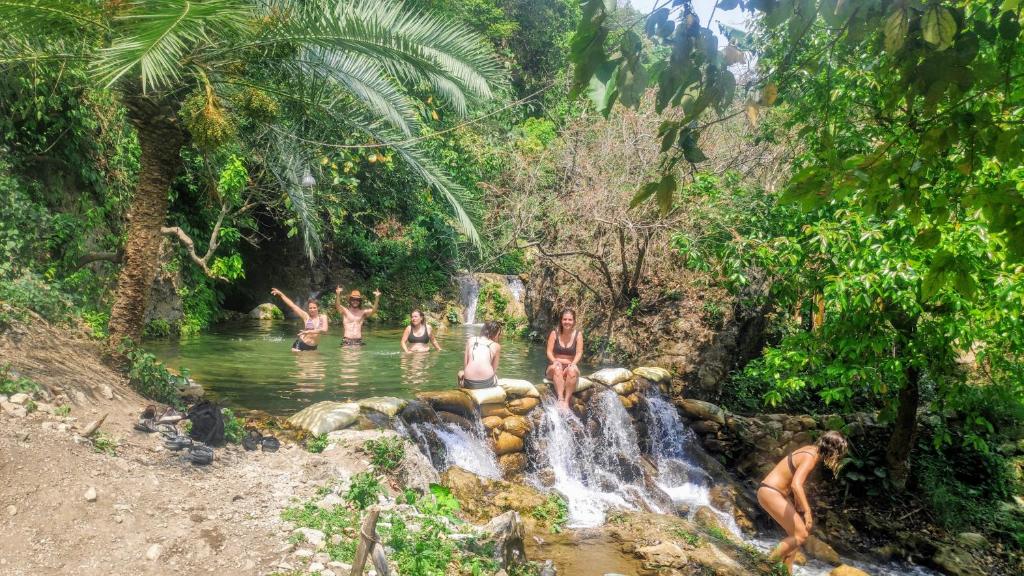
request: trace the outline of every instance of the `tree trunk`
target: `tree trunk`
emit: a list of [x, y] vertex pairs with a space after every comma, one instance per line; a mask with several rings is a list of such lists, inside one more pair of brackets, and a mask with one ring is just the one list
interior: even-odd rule
[[184, 142], [184, 137], [173, 112], [159, 102], [142, 96], [125, 98], [129, 118], [136, 127], [141, 151], [139, 178], [128, 216], [128, 228], [122, 269], [119, 277], [109, 323], [110, 347], [115, 356], [125, 338], [137, 343], [141, 338], [149, 294], [158, 267], [158, 249], [162, 239], [161, 228], [165, 223], [168, 206], [168, 194], [170, 186], [180, 167], [180, 152]]
[[920, 370], [913, 366], [908, 366], [905, 371], [906, 381], [899, 394], [899, 405], [893, 432], [887, 447], [886, 458], [890, 474], [890, 479], [895, 487], [900, 490], [905, 489], [908, 480], [910, 469], [910, 456], [914, 443], [917, 429], [916, 420], [920, 399]]

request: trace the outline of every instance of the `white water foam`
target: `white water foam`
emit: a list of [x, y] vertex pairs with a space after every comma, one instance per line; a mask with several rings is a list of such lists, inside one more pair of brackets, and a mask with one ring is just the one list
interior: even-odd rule
[[477, 303], [479, 292], [479, 283], [473, 275], [469, 274], [465, 274], [456, 278], [460, 291], [460, 302], [464, 308], [464, 314], [463, 323], [469, 325], [475, 324], [476, 320], [476, 315]]
[[506, 282], [510, 292], [515, 302], [522, 303], [525, 290], [524, 284], [518, 276], [512, 275], [508, 275], [506, 278]]
[[444, 469], [454, 466], [462, 468], [480, 476], [495, 479], [501, 479], [501, 473], [494, 453], [483, 437], [482, 429], [473, 434], [454, 424], [448, 423], [434, 427], [434, 431], [445, 447]]

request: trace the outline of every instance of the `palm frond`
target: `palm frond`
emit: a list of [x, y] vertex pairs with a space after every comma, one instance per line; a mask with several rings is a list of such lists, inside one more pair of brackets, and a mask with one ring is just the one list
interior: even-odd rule
[[310, 166], [309, 157], [293, 142], [279, 137], [272, 142], [268, 164], [269, 171], [273, 174], [282, 190], [288, 195], [290, 209], [297, 221], [307, 258], [312, 262], [322, 253], [320, 222], [314, 189], [302, 186], [302, 179], [305, 171]]
[[96, 3], [71, 0], [0, 0], [0, 22], [4, 23], [4, 33], [14, 35], [29, 35], [34, 37], [66, 34], [77, 31], [84, 27], [88, 29], [108, 29], [96, 8]]
[[129, 9], [115, 19], [116, 34], [111, 46], [102, 50], [93, 70], [108, 87], [138, 66], [143, 91], [164, 88], [175, 82], [186, 68], [182, 62], [183, 57], [199, 44], [209, 40], [211, 34], [228, 35], [243, 28], [251, 15], [251, 5], [241, 0], [148, 0], [133, 3]]

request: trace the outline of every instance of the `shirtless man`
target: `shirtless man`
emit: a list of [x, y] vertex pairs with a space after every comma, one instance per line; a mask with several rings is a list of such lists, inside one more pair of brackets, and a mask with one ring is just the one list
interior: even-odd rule
[[374, 302], [370, 309], [362, 308], [362, 296], [358, 290], [353, 290], [348, 297], [349, 306], [345, 307], [341, 305], [342, 287], [336, 286], [336, 292], [335, 306], [343, 321], [344, 333], [343, 346], [360, 346], [364, 345], [361, 331], [363, 322], [377, 311], [381, 294], [380, 290], [374, 290]]

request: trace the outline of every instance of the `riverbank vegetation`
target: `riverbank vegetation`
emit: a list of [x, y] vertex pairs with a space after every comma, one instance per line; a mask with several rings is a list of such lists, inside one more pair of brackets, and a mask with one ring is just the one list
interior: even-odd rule
[[[857, 444], [834, 496], [885, 509], [911, 498], [914, 521], [955, 533], [983, 532], [993, 554], [1020, 554], [1024, 544], [1024, 92], [1024, 3], [1012, 0], [718, 1], [715, 10], [746, 12], [746, 31], [720, 26], [690, 1], [663, 2], [644, 14], [607, 0], [408, 0], [404, 9], [387, 2], [249, 2], [217, 0], [180, 19], [183, 3], [0, 2], [0, 127], [0, 330], [34, 316], [111, 341], [189, 335], [266, 302], [271, 284], [302, 294], [323, 294], [329, 311], [334, 285], [384, 290], [383, 322], [401, 321], [416, 306], [455, 322], [453, 277], [463, 271], [525, 276], [531, 297], [526, 307], [531, 326], [510, 326], [514, 334], [545, 333], [563, 305], [580, 311], [590, 356], [610, 361], [641, 359], [667, 365], [679, 376], [673, 392], [708, 399], [738, 413], [874, 414], [889, 432], [877, 442]], [[135, 386], [148, 397], [172, 402], [188, 375], [174, 376], [141, 350], [127, 352]], [[485, 286], [478, 316], [504, 317], [508, 303], [500, 291]], [[380, 459], [389, 462], [394, 447], [380, 446]]]

